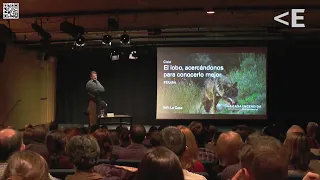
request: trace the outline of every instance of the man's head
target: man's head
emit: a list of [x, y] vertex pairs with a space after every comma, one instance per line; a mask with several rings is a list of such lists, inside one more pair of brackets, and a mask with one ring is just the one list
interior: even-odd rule
[[287, 131], [286, 137], [290, 136], [292, 133], [306, 133], [304, 131], [300, 126], [296, 125], [292, 125]]
[[76, 136], [72, 137], [70, 141], [67, 144], [66, 148], [66, 152], [71, 162], [76, 166], [77, 170], [81, 170], [86, 171], [92, 169], [97, 162], [97, 161], [100, 156], [100, 149], [98, 144], [95, 138], [91, 136], [85, 135], [81, 136]]
[[160, 142], [161, 146], [163, 146], [171, 150], [172, 151], [180, 158], [186, 150], [186, 140], [185, 135], [176, 127], [170, 126], [165, 128], [160, 132], [161, 134], [161, 138]]
[[314, 138], [316, 134], [316, 129], [317, 131], [318, 124], [314, 122], [309, 122], [306, 129], [307, 133], [308, 136], [312, 138]]
[[259, 138], [255, 138], [246, 143], [240, 152], [240, 159], [244, 180], [286, 180], [288, 173], [288, 163], [287, 154], [285, 149], [282, 145], [281, 142], [274, 138], [269, 136], [260, 136]]
[[1, 148], [0, 157], [0, 161], [2, 162], [7, 161], [7, 160], [14, 152], [21, 151], [25, 150], [25, 146], [23, 143], [23, 139], [22, 134], [18, 131], [11, 129], [4, 129], [0, 131], [0, 150]]
[[97, 80], [97, 72], [95, 71], [91, 71], [90, 76], [91, 79], [93, 80]]
[[146, 137], [146, 131], [144, 126], [140, 125], [134, 125], [130, 128], [130, 132], [129, 137], [130, 139], [133, 143], [142, 144], [142, 143]]
[[217, 141], [216, 148], [217, 153], [219, 157], [220, 164], [223, 166], [226, 166], [236, 164], [240, 161], [239, 160], [238, 154], [241, 149], [243, 145], [243, 142], [240, 135], [238, 133], [231, 131], [223, 133], [222, 133]]
[[207, 140], [205, 129], [206, 128], [204, 128], [202, 123], [197, 121], [194, 121], [189, 124], [189, 128], [193, 133], [197, 142], [198, 146], [202, 148], [203, 146], [204, 148]]

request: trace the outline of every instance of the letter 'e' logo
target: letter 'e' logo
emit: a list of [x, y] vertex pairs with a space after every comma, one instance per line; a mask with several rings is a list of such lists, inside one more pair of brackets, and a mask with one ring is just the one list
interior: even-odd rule
[[[291, 12], [291, 27], [298, 27], [302, 28], [300, 27], [305, 27], [305, 24], [303, 23], [298, 23], [298, 20], [304, 20], [304, 16], [302, 15], [298, 15], [298, 13], [304, 13], [305, 11], [305, 9], [292, 9]], [[285, 25], [289, 26], [289, 22], [286, 21], [281, 19], [282, 18], [289, 15], [289, 11], [286, 12], [281, 14], [274, 17], [274, 21], [281, 23]]]

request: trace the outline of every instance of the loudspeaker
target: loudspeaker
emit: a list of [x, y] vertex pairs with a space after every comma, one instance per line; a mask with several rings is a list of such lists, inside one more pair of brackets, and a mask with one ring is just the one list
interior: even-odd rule
[[6, 51], [6, 44], [4, 43], [0, 43], [0, 62], [1, 64], [4, 60]]

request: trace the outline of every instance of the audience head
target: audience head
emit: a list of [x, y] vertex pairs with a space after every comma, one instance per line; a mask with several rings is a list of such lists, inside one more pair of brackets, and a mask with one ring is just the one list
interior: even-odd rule
[[131, 142], [130, 143], [130, 139], [129, 134], [130, 134], [129, 130], [125, 130], [121, 132], [120, 137], [120, 143], [121, 147], [125, 147], [129, 146]]
[[34, 152], [30, 151], [23, 151], [21, 152], [17, 152], [12, 155], [8, 160], [7, 162], [8, 164], [2, 178], [2, 180], [12, 179], [27, 180], [50, 180], [49, 176], [48, 167], [46, 161], [38, 154]]
[[119, 146], [120, 144], [120, 138], [117, 133], [118, 132], [112, 131], [110, 133], [113, 146], [114, 145]]
[[309, 122], [306, 129], [307, 133], [308, 136], [312, 138], [314, 138], [316, 134], [316, 129], [317, 131], [318, 124], [314, 122]]
[[236, 164], [240, 161], [239, 160], [238, 154], [241, 149], [243, 145], [243, 142], [239, 134], [232, 131], [230, 131], [221, 134], [217, 142], [216, 149], [219, 158], [220, 164], [220, 165], [225, 166]]
[[188, 128], [184, 126], [178, 126], [178, 127], [185, 136], [186, 140], [186, 146], [188, 147], [187, 151], [184, 152], [180, 160], [183, 168], [188, 170], [192, 169], [194, 164], [198, 159], [198, 147], [194, 136], [191, 130]]
[[103, 159], [108, 159], [110, 154], [112, 150], [113, 143], [111, 137], [111, 136], [108, 130], [104, 129], [98, 129], [91, 135], [94, 137], [95, 137], [99, 145], [100, 149], [100, 158]]
[[66, 135], [63, 131], [57, 130], [51, 130], [53, 131], [49, 131], [46, 136], [45, 143], [50, 154], [53, 155], [61, 155], [64, 153], [66, 144], [67, 144], [67, 140]]
[[206, 131], [207, 136], [207, 140], [210, 142], [214, 140], [213, 139], [216, 133], [218, 133], [218, 128], [215, 126], [210, 124], [207, 128]]
[[287, 130], [286, 137], [287, 137], [291, 135], [291, 134], [296, 132], [301, 133], [305, 133], [303, 129], [299, 126], [297, 125], [293, 125]]
[[184, 180], [184, 178], [183, 171], [178, 158], [173, 152], [168, 149], [164, 147], [158, 147], [153, 149], [152, 149], [146, 153], [140, 164], [135, 180], [152, 180], [150, 179], [157, 180]]
[[206, 133], [205, 135], [205, 130], [202, 123], [197, 121], [194, 121], [189, 124], [189, 128], [193, 133], [197, 142], [198, 146], [201, 147], [205, 147], [205, 145], [207, 142]]
[[33, 141], [40, 143], [44, 143], [46, 135], [48, 131], [48, 129], [43, 125], [39, 125], [34, 127], [33, 137]]
[[153, 132], [149, 135], [149, 138], [151, 147], [157, 147], [161, 145], [160, 143], [161, 139], [161, 133], [157, 130]]
[[49, 127], [49, 131], [56, 130], [58, 130], [58, 123], [54, 121], [52, 121], [51, 123], [50, 121]]
[[144, 126], [140, 125], [133, 125], [130, 129], [130, 138], [133, 143], [142, 144], [143, 141], [146, 137], [146, 130]]
[[258, 131], [259, 132], [255, 132], [249, 135], [246, 139], [245, 143], [249, 143], [255, 139], [260, 137], [265, 135], [263, 133]]
[[125, 131], [129, 131], [129, 129], [125, 126], [117, 126], [116, 129], [116, 131], [119, 137], [120, 137], [121, 133]]
[[253, 139], [252, 141], [245, 143], [241, 150], [239, 155], [242, 168], [242, 174], [245, 180], [286, 180], [287, 178], [288, 172], [287, 157], [285, 149], [282, 145], [280, 141], [272, 137], [268, 136], [263, 136]]
[[23, 143], [23, 138], [21, 132], [11, 129], [4, 129], [0, 131], [0, 147], [1, 151], [0, 156], [0, 161], [3, 162], [7, 161], [8, 158], [14, 153], [18, 151], [22, 151], [25, 150], [25, 146]]
[[284, 147], [287, 148], [288, 152], [289, 160], [289, 168], [293, 170], [299, 170], [306, 171], [309, 169], [310, 155], [310, 149], [309, 140], [307, 136], [303, 133], [299, 132], [296, 132], [291, 134], [291, 135], [287, 137], [284, 143]]
[[33, 127], [31, 124], [27, 124], [27, 126], [26, 124], [24, 129], [30, 128], [34, 128]]
[[98, 124], [93, 124], [95, 125], [90, 126], [90, 131], [89, 129], [90, 133], [96, 132], [95, 131], [100, 128]]
[[33, 142], [34, 130], [33, 128], [28, 128], [24, 130], [23, 133], [23, 140], [26, 145], [31, 144], [29, 143]]
[[68, 156], [70, 161], [74, 164], [78, 171], [87, 171], [93, 168], [94, 166], [97, 162], [100, 156], [100, 149], [98, 144], [95, 138], [91, 136], [85, 135], [81, 135], [83, 136], [75, 136], [71, 138], [66, 147], [66, 152]]
[[160, 142], [161, 146], [165, 147], [169, 149], [175, 153], [180, 159], [186, 150], [186, 140], [185, 135], [176, 127], [170, 126], [161, 130], [161, 140]]
[[154, 131], [158, 131], [158, 128], [156, 126], [152, 126], [149, 128], [148, 135], [152, 135], [150, 134], [154, 132]]
[[246, 125], [239, 125], [237, 126], [232, 130], [237, 133], [241, 136], [243, 142], [245, 142], [247, 137], [252, 133], [254, 132], [254, 130], [248, 126]]
[[83, 134], [80, 128], [74, 127], [72, 128], [66, 129], [65, 131], [67, 138], [67, 140], [69, 140], [73, 137], [76, 136], [83, 135]]

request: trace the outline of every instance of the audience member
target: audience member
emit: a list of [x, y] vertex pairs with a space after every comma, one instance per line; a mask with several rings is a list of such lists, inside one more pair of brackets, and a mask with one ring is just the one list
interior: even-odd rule
[[268, 136], [262, 136], [258, 138], [255, 138], [251, 141], [246, 143], [240, 152], [241, 168], [238, 172], [232, 179], [233, 180], [286, 180], [288, 175], [288, 171], [287, 156], [285, 148], [282, 145], [280, 141], [272, 137]]
[[46, 162], [43, 157], [36, 153], [31, 151], [23, 151], [19, 152], [15, 152], [8, 160], [8, 164], [2, 177], [1, 180], [15, 179], [26, 180], [50, 180], [47, 163]]
[[71, 138], [66, 147], [66, 152], [71, 162], [75, 165], [76, 169], [76, 173], [74, 175], [70, 175], [66, 177], [66, 180], [100, 180], [104, 178], [103, 176], [97, 173], [93, 172], [93, 168], [96, 164], [98, 161], [100, 154], [100, 149], [98, 144], [94, 137], [84, 135], [82, 136], [75, 136]]
[[243, 142], [245, 142], [247, 137], [256, 130], [254, 130], [254, 129], [246, 125], [239, 125], [237, 126], [231, 130], [237, 133], [241, 136]]
[[135, 180], [184, 180], [184, 178], [183, 171], [178, 158], [173, 152], [168, 149], [164, 147], [158, 147], [154, 149], [152, 149], [147, 153], [145, 155], [141, 162], [136, 177], [135, 175]]
[[210, 161], [215, 163], [218, 164], [218, 158], [216, 152], [210, 150], [206, 148], [206, 143], [208, 142], [206, 133], [201, 122], [198, 122], [194, 121], [190, 123], [189, 128], [193, 133], [195, 137], [197, 144], [199, 148], [198, 159], [201, 161]]
[[208, 142], [213, 142], [213, 138], [215, 135], [215, 134], [219, 132], [218, 128], [215, 126], [211, 124], [206, 128], [206, 133]]
[[[217, 175], [219, 176], [221, 180], [228, 180], [232, 178], [241, 168], [241, 164], [239, 161], [239, 163], [232, 165], [230, 165], [223, 169], [224, 170]], [[246, 142], [244, 143], [250, 143], [255, 139], [260, 137], [264, 135], [260, 132], [256, 132], [251, 134], [246, 138]]]
[[186, 169], [191, 172], [205, 172], [205, 169], [202, 163], [199, 161], [198, 156], [198, 152], [199, 152], [197, 144], [194, 136], [191, 130], [188, 128], [184, 126], [178, 126], [178, 127], [185, 136], [186, 138], [186, 144], [188, 148], [187, 151], [184, 152], [180, 160], [182, 165], [183, 169]]
[[67, 129], [66, 128], [65, 132], [67, 139], [68, 142], [72, 137], [76, 136], [83, 135], [83, 133], [81, 129], [76, 127], [71, 128]]
[[146, 137], [146, 131], [143, 125], [134, 125], [130, 128], [130, 132], [129, 137], [131, 143], [128, 147], [119, 149], [113, 152], [117, 157], [119, 159], [141, 160], [142, 158], [145, 154], [148, 149], [142, 144], [143, 141]]
[[[165, 128], [160, 132], [161, 134], [161, 145], [169, 149], [177, 155], [180, 160], [182, 157], [184, 152], [188, 149], [186, 145], [186, 137], [178, 128], [170, 126]], [[203, 176], [196, 174], [192, 173], [185, 169], [183, 169], [184, 179], [185, 180], [204, 180], [207, 179]]]
[[66, 180], [102, 180], [110, 179], [129, 180], [133, 178], [133, 173], [122, 168], [117, 167], [107, 164], [102, 164], [96, 165], [100, 156], [100, 150], [99, 145], [94, 137], [86, 135], [80, 136], [74, 136], [68, 143], [66, 147], [66, 151], [69, 158], [71, 162], [75, 165], [76, 171], [75, 175], [70, 175], [66, 177]]
[[309, 137], [309, 140], [310, 148], [314, 149], [318, 149], [320, 148], [320, 144], [319, 143], [316, 139], [315, 136], [316, 138], [316, 133], [318, 125], [317, 123], [313, 122], [309, 122], [306, 129], [308, 137]]
[[123, 129], [123, 130], [120, 135], [119, 138], [120, 136], [120, 146], [124, 148], [128, 147], [131, 143], [130, 141], [129, 134], [130, 136], [130, 131], [128, 130]]
[[157, 147], [160, 146], [161, 134], [158, 130], [153, 132], [152, 132], [150, 136], [149, 136], [151, 148], [153, 147]]
[[49, 168], [54, 169], [72, 169], [74, 166], [69, 160], [67, 156], [65, 154], [65, 147], [67, 143], [67, 140], [66, 135], [63, 131], [57, 130], [51, 130], [53, 131], [49, 131], [46, 136], [45, 143], [49, 152], [50, 157], [48, 163]]
[[100, 149], [100, 158], [103, 159], [110, 159], [112, 151], [113, 143], [111, 137], [111, 136], [108, 130], [104, 129], [97, 129], [96, 131], [92, 133], [92, 136], [95, 137], [99, 145]]
[[4, 129], [0, 131], [0, 177], [2, 176], [7, 166], [7, 161], [12, 154], [18, 151], [21, 151], [25, 150], [25, 146], [23, 143], [23, 141], [22, 134], [18, 131], [10, 129]]
[[239, 163], [239, 159], [238, 154], [241, 149], [243, 145], [242, 139], [241, 138], [239, 134], [232, 131], [228, 131], [230, 132], [222, 133], [220, 136], [217, 142], [216, 149], [219, 159], [219, 163], [223, 168], [232, 165], [237, 164]]
[[148, 148], [151, 148], [152, 146], [150, 143], [150, 137], [153, 132], [158, 131], [157, 127], [155, 126], [151, 126], [149, 129], [149, 130], [145, 139], [143, 142], [144, 146]]
[[23, 132], [23, 140], [25, 145], [27, 145], [31, 143], [32, 141], [33, 143], [34, 129], [32, 128], [26, 128]]
[[47, 134], [48, 130], [44, 125], [37, 125], [39, 126], [35, 126], [34, 129], [33, 133], [32, 142], [31, 142], [27, 145], [26, 146], [26, 150], [29, 150], [35, 152], [39, 154], [48, 162], [49, 162], [49, 152], [46, 145], [44, 144], [45, 142], [46, 132]]
[[241, 167], [240, 161], [238, 155], [243, 145], [242, 139], [239, 134], [232, 131], [228, 131], [230, 132], [222, 133], [217, 141], [217, 145], [216, 150], [217, 151], [220, 163], [220, 168], [221, 166], [222, 170], [219, 174], [222, 180], [226, 180], [232, 178]]
[[308, 138], [304, 133], [298, 132], [293, 132], [295, 133], [291, 133], [291, 135], [287, 137], [284, 143], [284, 147], [288, 150], [289, 164], [288, 166], [289, 174], [306, 174], [309, 169], [309, 165], [311, 158], [310, 146], [309, 143]]
[[287, 137], [291, 135], [291, 134], [296, 132], [301, 133], [305, 133], [305, 132], [300, 126], [296, 125], [292, 125], [287, 131], [286, 136]]

